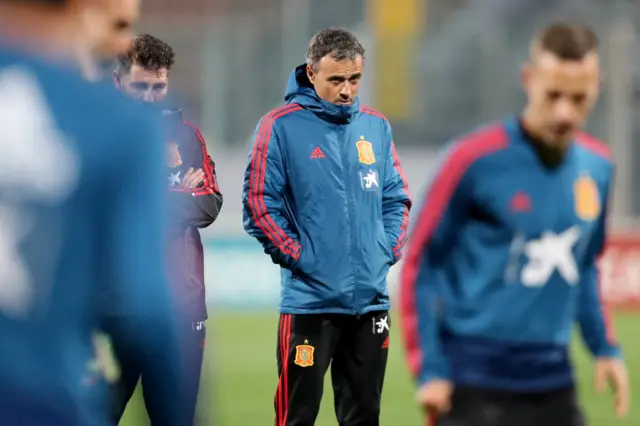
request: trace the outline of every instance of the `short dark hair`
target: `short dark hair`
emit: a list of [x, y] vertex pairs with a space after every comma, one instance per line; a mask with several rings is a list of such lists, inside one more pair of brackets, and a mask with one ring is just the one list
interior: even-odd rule
[[309, 43], [306, 56], [306, 63], [316, 70], [319, 61], [324, 57], [328, 55], [337, 61], [350, 60], [355, 60], [359, 55], [364, 58], [365, 50], [363, 46], [353, 34], [345, 29], [337, 28], [328, 28], [320, 31], [313, 36]]
[[594, 30], [588, 26], [562, 23], [554, 23], [544, 27], [536, 36], [534, 40], [539, 49], [552, 53], [561, 59], [578, 61], [583, 59], [587, 55], [598, 49], [598, 39]]
[[162, 69], [170, 70], [173, 66], [175, 62], [175, 54], [173, 48], [165, 42], [155, 37], [148, 34], [144, 34], [135, 37], [126, 53], [119, 56], [118, 61], [120, 69], [130, 71], [132, 65], [136, 64], [146, 69], [158, 71]]

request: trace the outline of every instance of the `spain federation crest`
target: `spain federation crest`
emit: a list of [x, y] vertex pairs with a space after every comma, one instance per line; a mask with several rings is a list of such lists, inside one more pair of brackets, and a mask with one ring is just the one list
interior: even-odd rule
[[171, 168], [179, 167], [183, 163], [179, 152], [177, 143], [173, 142], [167, 143], [167, 166]]
[[373, 165], [376, 161], [373, 149], [371, 142], [364, 140], [364, 136], [361, 136], [359, 141], [355, 143], [358, 153], [359, 161], [366, 165]]
[[575, 211], [578, 218], [587, 221], [592, 221], [598, 218], [601, 212], [601, 205], [598, 188], [596, 183], [590, 175], [583, 173], [574, 183], [574, 197]]
[[301, 367], [309, 367], [314, 365], [314, 354], [315, 348], [308, 344], [308, 340], [305, 340], [305, 344], [296, 346], [296, 353], [294, 361], [295, 364]]

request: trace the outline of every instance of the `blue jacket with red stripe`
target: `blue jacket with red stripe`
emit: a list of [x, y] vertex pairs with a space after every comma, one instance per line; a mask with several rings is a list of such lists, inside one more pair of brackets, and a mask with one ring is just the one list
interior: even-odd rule
[[257, 126], [245, 176], [243, 192], [244, 226], [247, 232], [258, 240], [275, 263], [281, 266], [281, 299], [279, 308], [282, 313], [336, 313], [355, 314], [388, 309], [387, 274], [391, 265], [398, 261], [405, 238], [410, 202], [407, 187], [393, 143], [390, 124], [381, 114], [367, 107], [360, 107], [358, 100], [351, 106], [336, 105], [320, 100], [307, 78], [303, 65], [292, 71], [285, 98], [286, 105], [265, 115]]
[[521, 391], [548, 391], [574, 385], [567, 347], [574, 321], [579, 324], [584, 340], [595, 357], [619, 356], [619, 351], [599, 298], [596, 258], [604, 248], [606, 207], [613, 171], [609, 148], [586, 134], [579, 134], [558, 166], [550, 168], [543, 165], [536, 149], [516, 117], [472, 133], [449, 147], [427, 191], [427, 197], [415, 224], [402, 274], [400, 294], [400, 311], [410, 365], [420, 384], [438, 378], [451, 380], [458, 385]]

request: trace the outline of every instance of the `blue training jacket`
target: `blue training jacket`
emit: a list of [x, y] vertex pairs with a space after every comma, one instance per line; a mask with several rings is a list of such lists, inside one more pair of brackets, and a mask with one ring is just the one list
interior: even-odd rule
[[249, 234], [259, 240], [274, 262], [281, 266], [281, 298], [279, 309], [281, 313], [333, 313], [358, 314], [389, 309], [389, 302], [386, 277], [390, 267], [399, 260], [406, 235], [410, 202], [407, 186], [392, 139], [391, 128], [384, 116], [368, 107], [360, 107], [357, 98], [352, 106], [342, 106], [328, 103], [318, 97], [306, 76], [305, 66], [299, 66], [291, 74], [285, 96], [286, 105], [272, 111], [263, 117], [257, 127], [245, 175], [243, 192], [244, 226]]
[[416, 221], [402, 275], [400, 308], [409, 362], [420, 384], [438, 378], [453, 380], [454, 384], [513, 391], [547, 391], [573, 386], [573, 376], [568, 353], [572, 324], [578, 322], [586, 344], [594, 356], [619, 356], [620, 352], [600, 301], [596, 260], [604, 245], [607, 201], [613, 173], [610, 151], [604, 144], [585, 134], [579, 134], [560, 165], [555, 168], [544, 167], [516, 117], [472, 133], [449, 147], [427, 191], [427, 198]]

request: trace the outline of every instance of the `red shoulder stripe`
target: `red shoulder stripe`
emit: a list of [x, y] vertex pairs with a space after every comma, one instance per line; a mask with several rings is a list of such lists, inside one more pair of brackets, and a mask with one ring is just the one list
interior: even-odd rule
[[592, 152], [608, 160], [613, 160], [613, 155], [611, 147], [604, 142], [587, 133], [583, 132], [579, 132], [576, 136], [576, 141], [579, 145]]
[[363, 106], [360, 108], [360, 112], [363, 113], [377, 117], [388, 121], [386, 117], [383, 114], [376, 110], [367, 106]]

